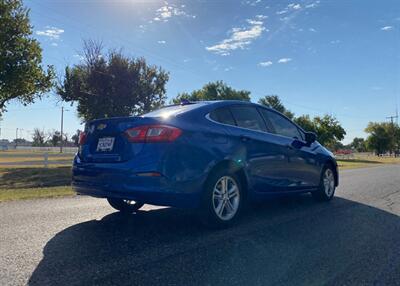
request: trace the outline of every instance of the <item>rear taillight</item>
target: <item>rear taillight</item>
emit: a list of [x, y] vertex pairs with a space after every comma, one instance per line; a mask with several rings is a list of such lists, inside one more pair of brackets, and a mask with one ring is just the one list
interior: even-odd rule
[[145, 125], [126, 130], [125, 133], [127, 137], [130, 142], [170, 142], [174, 141], [181, 135], [182, 131], [175, 127], [164, 125]]
[[80, 132], [79, 135], [78, 145], [80, 146], [84, 144], [85, 144], [87, 137], [86, 133], [84, 132]]

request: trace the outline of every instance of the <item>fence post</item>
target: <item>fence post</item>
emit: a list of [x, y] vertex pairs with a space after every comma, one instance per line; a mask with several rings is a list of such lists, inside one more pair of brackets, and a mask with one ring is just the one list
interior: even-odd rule
[[48, 152], [45, 152], [44, 155], [44, 167], [47, 168], [48, 166]]

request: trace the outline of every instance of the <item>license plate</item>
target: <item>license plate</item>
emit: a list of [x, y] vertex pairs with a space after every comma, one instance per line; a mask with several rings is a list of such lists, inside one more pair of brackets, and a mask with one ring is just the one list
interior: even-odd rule
[[97, 151], [105, 152], [107, 151], [111, 151], [113, 148], [114, 143], [115, 139], [114, 137], [105, 137], [103, 138], [99, 138], [97, 146]]

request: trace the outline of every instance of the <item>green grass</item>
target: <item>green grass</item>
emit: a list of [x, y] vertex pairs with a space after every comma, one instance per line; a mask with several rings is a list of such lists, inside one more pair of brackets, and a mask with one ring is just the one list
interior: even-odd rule
[[0, 189], [12, 189], [27, 188], [50, 187], [54, 187], [65, 186], [70, 185], [71, 181], [71, 167], [57, 167], [53, 168], [18, 168], [0, 169]]
[[54, 187], [34, 188], [0, 189], [0, 202], [8, 201], [25, 199], [44, 198], [54, 197], [67, 196], [71, 196], [75, 194], [70, 186], [60, 186], [58, 187]]
[[[42, 165], [43, 163], [44, 165], [44, 158], [43, 156], [37, 157], [1, 157], [0, 155], [0, 163], [11, 163], [22, 162], [39, 161], [43, 161]], [[48, 161], [59, 161], [68, 160], [72, 162], [73, 158], [73, 156], [69, 156], [68, 155], [64, 156], [50, 156], [48, 157]]]
[[74, 194], [70, 185], [71, 183], [71, 167], [64, 167], [38, 168], [30, 167], [28, 168], [4, 168], [0, 169], [0, 201], [50, 197], [54, 197], [70, 195]]
[[364, 168], [377, 166], [385, 164], [400, 164], [400, 158], [389, 157], [367, 156], [363, 156], [355, 155], [354, 158], [348, 159], [337, 159], [338, 164], [340, 169], [345, 170], [345, 169], [349, 169]]

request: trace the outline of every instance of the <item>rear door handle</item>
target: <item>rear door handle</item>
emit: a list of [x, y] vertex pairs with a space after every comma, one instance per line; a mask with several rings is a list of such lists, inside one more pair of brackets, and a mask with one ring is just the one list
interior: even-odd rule
[[295, 148], [290, 144], [287, 144], [286, 147], [287, 149], [292, 150]]
[[250, 137], [242, 135], [241, 137], [240, 135], [240, 138], [242, 142], [246, 142], [251, 140]]

